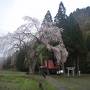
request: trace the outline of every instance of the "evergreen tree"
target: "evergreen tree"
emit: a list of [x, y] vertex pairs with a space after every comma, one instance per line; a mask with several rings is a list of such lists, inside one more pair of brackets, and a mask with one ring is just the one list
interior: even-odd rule
[[46, 14], [42, 23], [43, 24], [52, 23], [53, 22], [51, 14], [49, 10], [48, 10]]
[[25, 66], [25, 53], [26, 55], [24, 48], [20, 50], [17, 56], [16, 62], [16, 66], [17, 70], [22, 71], [27, 71], [28, 70]]
[[66, 14], [66, 10], [62, 2], [61, 2], [59, 6], [58, 12], [55, 17], [54, 21], [57, 27], [62, 28], [66, 29], [65, 28], [66, 18], [67, 17]]
[[87, 49], [90, 53], [90, 35], [88, 35], [87, 38], [86, 43]]
[[81, 60], [80, 58], [84, 55], [85, 55], [85, 46], [83, 36], [81, 31], [80, 30], [79, 24], [77, 22], [74, 18], [72, 14], [68, 17], [67, 22], [67, 29], [64, 30], [63, 35], [64, 42], [67, 48], [68, 48], [69, 54], [69, 61], [70, 59], [72, 60], [68, 62], [69, 65], [69, 62], [72, 62], [72, 66], [75, 65], [77, 70], [78, 71], [80, 67], [79, 66], [81, 63], [80, 59]]
[[86, 40], [87, 52], [88, 50], [87, 54], [86, 67], [85, 73], [86, 71], [86, 73], [90, 73], [90, 33], [88, 33], [87, 40]]

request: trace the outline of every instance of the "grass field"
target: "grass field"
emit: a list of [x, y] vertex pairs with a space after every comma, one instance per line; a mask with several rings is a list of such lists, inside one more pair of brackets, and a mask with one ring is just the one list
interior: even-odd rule
[[42, 77], [38, 75], [25, 75], [24, 73], [18, 72], [3, 71], [1, 71], [0, 74], [0, 90], [41, 90], [38, 85], [39, 81], [43, 83], [42, 84], [44, 88], [44, 90], [55, 90], [55, 88], [45, 80], [40, 78]]
[[67, 77], [59, 76], [55, 76], [53, 77], [59, 81], [61, 86], [64, 87], [68, 88], [66, 89], [69, 90], [90, 90], [90, 75], [83, 75], [79, 77], [74, 76], [76, 77]]
[[[54, 87], [55, 82], [53, 82], [52, 81], [53, 85], [50, 83], [48, 83], [48, 79], [44, 79], [39, 75], [27, 75], [24, 73], [20, 72], [4, 71], [0, 71], [0, 90], [57, 90], [55, 86]], [[90, 75], [83, 75], [79, 77], [67, 77], [63, 76], [65, 77], [61, 76], [52, 76], [54, 79], [58, 81], [58, 83], [56, 83], [62, 87], [65, 87], [65, 90], [90, 90]], [[42, 84], [44, 88], [45, 89], [40, 89], [38, 84], [40, 83], [38, 82], [42, 82]]]

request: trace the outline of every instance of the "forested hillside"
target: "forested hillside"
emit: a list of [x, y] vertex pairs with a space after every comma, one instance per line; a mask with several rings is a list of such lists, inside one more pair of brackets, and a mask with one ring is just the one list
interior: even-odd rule
[[90, 7], [86, 7], [88, 8], [78, 9], [74, 12], [72, 13], [75, 18], [79, 24], [81, 29], [84, 33], [85, 34], [90, 34]]
[[[86, 7], [88, 8], [78, 9], [74, 12], [72, 14], [78, 23], [80, 27], [80, 29], [83, 33], [83, 36], [85, 40], [87, 51], [87, 61], [85, 62], [87, 62], [86, 66], [89, 68], [90, 68], [90, 7]], [[88, 70], [89, 70], [90, 69], [88, 69]]]

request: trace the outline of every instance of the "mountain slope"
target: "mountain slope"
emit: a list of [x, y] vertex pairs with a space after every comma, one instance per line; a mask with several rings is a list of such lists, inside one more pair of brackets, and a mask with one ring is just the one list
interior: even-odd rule
[[75, 18], [79, 24], [82, 32], [87, 35], [88, 34], [90, 33], [90, 7], [86, 7], [88, 8], [78, 9], [71, 14], [75, 17]]

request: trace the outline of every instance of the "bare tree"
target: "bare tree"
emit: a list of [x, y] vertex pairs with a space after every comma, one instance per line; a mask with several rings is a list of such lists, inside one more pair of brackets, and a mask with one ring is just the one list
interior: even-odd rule
[[35, 28], [37, 25], [34, 27], [34, 24], [31, 22], [27, 23], [29, 22], [26, 23], [22, 25], [18, 28], [17, 29], [12, 36], [12, 42], [10, 43], [14, 46], [11, 48], [16, 48], [16, 50], [21, 50], [23, 47], [25, 51], [25, 62], [27, 66], [28, 64], [29, 70], [30, 73], [34, 73], [34, 69], [36, 64], [36, 60], [35, 56], [36, 56], [35, 50], [33, 50], [33, 46], [36, 41], [34, 38], [34, 33], [36, 32], [32, 32], [30, 31], [37, 29]]

